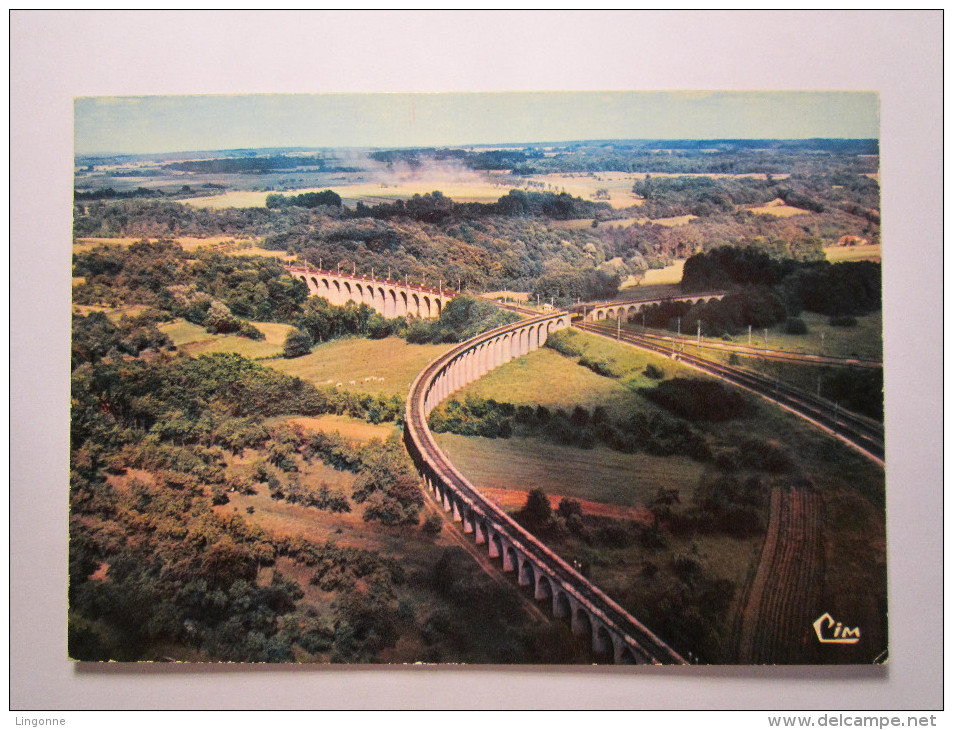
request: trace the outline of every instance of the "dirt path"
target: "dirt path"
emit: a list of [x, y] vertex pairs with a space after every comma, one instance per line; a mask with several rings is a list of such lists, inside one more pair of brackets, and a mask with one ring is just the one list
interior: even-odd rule
[[738, 661], [743, 664], [771, 664], [804, 663], [809, 659], [813, 634], [812, 623], [819, 613], [820, 584], [823, 575], [819, 496], [811, 489], [775, 487], [771, 495], [770, 520], [760, 562], [745, 604], [741, 622]]

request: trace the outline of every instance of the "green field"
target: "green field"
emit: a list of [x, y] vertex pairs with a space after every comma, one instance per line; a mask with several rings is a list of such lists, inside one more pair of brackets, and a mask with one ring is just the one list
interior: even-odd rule
[[309, 355], [291, 359], [276, 359], [267, 363], [276, 369], [318, 385], [338, 385], [345, 390], [375, 394], [406, 396], [414, 379], [430, 362], [451, 347], [450, 345], [415, 345], [395, 336], [378, 340], [355, 338], [338, 339], [316, 346]]
[[[592, 335], [572, 330], [571, 342], [591, 358], [611, 359], [624, 375], [618, 379], [601, 376], [547, 347], [501, 366], [453, 396], [461, 401], [469, 395], [487, 399], [570, 410], [578, 404], [588, 408], [605, 405], [611, 416], [622, 419], [636, 410], [649, 411], [657, 408], [637, 392], [637, 388], [656, 383], [640, 374], [649, 361], [664, 369], [667, 378], [678, 376], [703, 377], [698, 373], [660, 356]], [[747, 418], [719, 423], [695, 423], [695, 427], [714, 443], [729, 447], [751, 438], [774, 440], [783, 445], [798, 470], [818, 484], [851, 488], [867, 495], [874, 503], [883, 502], [884, 471], [847, 446], [797, 416], [749, 395], [751, 406]], [[560, 457], [538, 458], [545, 444], [506, 446], [506, 441], [456, 436], [448, 442], [459, 455], [463, 472], [470, 475], [467, 464], [475, 468], [472, 476], [487, 474], [505, 481], [507, 471], [539, 475], [543, 471], [539, 461], [574, 462], [578, 453], [595, 469], [597, 461], [609, 464], [617, 457], [625, 459], [630, 456], [599, 449], [588, 451], [555, 446]], [[596, 500], [608, 492], [603, 478], [593, 481], [594, 493], [583, 495], [591, 481], [580, 475], [574, 488], [580, 496]], [[694, 487], [701, 467], [692, 471], [683, 464], [672, 469], [671, 477], [660, 474], [651, 477], [661, 484], [679, 474], [696, 477], [683, 482], [683, 487]], [[552, 479], [561, 479], [559, 469], [553, 470]]]
[[282, 353], [285, 337], [292, 328], [290, 325], [264, 322], [251, 322], [254, 326], [265, 334], [265, 339], [257, 341], [235, 335], [217, 335], [209, 333], [201, 326], [180, 319], [172, 322], [160, 324], [159, 329], [167, 334], [180, 349], [194, 356], [214, 353], [233, 352], [252, 359], [273, 357]]
[[438, 443], [455, 465], [478, 487], [488, 487], [525, 491], [538, 487], [551, 494], [626, 506], [646, 505], [661, 487], [678, 488], [696, 484], [704, 466], [686, 457], [659, 457], [642, 454], [626, 454], [598, 446], [593, 449], [582, 449], [558, 445], [534, 438], [491, 439], [440, 433], [435, 435]]
[[607, 408], [611, 414], [621, 417], [629, 413], [634, 405], [644, 402], [634, 389], [655, 383], [642, 374], [649, 362], [662, 369], [668, 377], [692, 374], [691, 370], [665, 357], [630, 347], [621, 347], [603, 338], [571, 329], [566, 335], [574, 345], [585, 349], [587, 356], [608, 361], [623, 374], [619, 379], [602, 376], [577, 363], [578, 358], [567, 357], [548, 347], [541, 348], [492, 371], [454, 396], [461, 400], [467, 395], [517, 404], [539, 404], [551, 408], [573, 409], [577, 404], [590, 408], [601, 406]]

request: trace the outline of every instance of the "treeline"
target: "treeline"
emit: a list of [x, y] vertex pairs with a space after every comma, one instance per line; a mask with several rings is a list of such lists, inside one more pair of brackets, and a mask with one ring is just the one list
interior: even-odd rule
[[330, 206], [336, 208], [340, 208], [342, 204], [341, 196], [329, 189], [321, 192], [310, 192], [287, 196], [276, 193], [269, 194], [266, 198], [266, 207], [270, 209], [278, 209], [290, 207], [297, 207], [313, 209], [322, 206]]
[[308, 168], [326, 172], [350, 172], [359, 171], [359, 168], [330, 165], [323, 157], [276, 155], [260, 157], [235, 157], [184, 161], [168, 163], [162, 166], [168, 169], [187, 172], [210, 174], [262, 174], [275, 171]]
[[74, 190], [74, 201], [106, 200], [161, 197], [165, 195], [162, 191], [154, 188], [146, 188], [141, 186], [132, 190], [122, 191], [118, 191], [110, 187], [87, 191], [79, 190]]
[[639, 212], [649, 218], [661, 218], [685, 215], [709, 216], [717, 212], [733, 213], [737, 206], [759, 206], [779, 196], [771, 181], [754, 178], [716, 179], [709, 177], [654, 177], [648, 175], [633, 185], [632, 191], [645, 200]]
[[531, 297], [563, 307], [579, 302], [610, 299], [618, 294], [623, 278], [629, 272], [623, 267], [614, 267], [600, 266], [595, 268], [577, 269], [565, 264], [549, 265], [536, 280], [531, 291]]
[[[226, 186], [213, 183], [206, 183], [196, 187], [185, 184], [180, 187], [158, 187], [148, 188], [140, 186], [134, 189], [118, 191], [111, 187], [99, 188], [92, 190], [74, 189], [74, 201], [78, 203], [89, 201], [123, 200], [173, 197], [177, 198], [188, 197], [199, 197], [215, 195], [225, 190]], [[125, 173], [110, 173], [116, 177], [139, 176], [144, 176], [149, 174], [138, 171], [129, 171]]]
[[726, 335], [737, 335], [750, 326], [758, 328], [770, 327], [789, 320], [788, 311], [782, 297], [769, 288], [761, 286], [749, 286], [729, 292], [721, 299], [712, 299], [705, 302], [695, 303], [674, 301], [654, 304], [644, 308], [642, 315], [645, 326], [666, 329], [688, 335], [698, 332], [707, 337], [720, 337]]
[[460, 220], [478, 219], [493, 216], [516, 217], [538, 216], [556, 220], [567, 220], [593, 217], [612, 214], [610, 204], [593, 202], [561, 192], [537, 192], [514, 189], [494, 203], [457, 203], [437, 191], [422, 195], [416, 194], [406, 201], [402, 200], [370, 206], [359, 201], [353, 211], [346, 210], [345, 215], [352, 218], [372, 218], [382, 220], [402, 217], [429, 223], [438, 223], [449, 219]]
[[591, 411], [578, 405], [570, 412], [538, 406], [516, 405], [468, 396], [463, 402], [453, 398], [430, 413], [429, 424], [432, 431], [493, 438], [507, 438], [517, 436], [541, 438], [558, 444], [587, 449], [599, 444], [624, 453], [646, 453], [657, 456], [667, 456], [682, 453], [700, 460], [710, 460], [712, 456], [709, 446], [701, 434], [683, 421], [667, 417], [662, 413], [637, 411], [625, 419], [613, 419], [603, 407], [596, 407]]
[[477, 148], [471, 150], [428, 148], [377, 151], [369, 155], [372, 159], [393, 166], [396, 162], [417, 169], [432, 162], [456, 161], [474, 170], [510, 171], [517, 175], [560, 173], [631, 172], [678, 174], [739, 174], [809, 172], [823, 172], [835, 167], [852, 169], [860, 173], [877, 173], [879, 144], [877, 139], [842, 140], [838, 139], [812, 139], [805, 140], [622, 140], [581, 141], [549, 146], [545, 151], [536, 145], [487, 150]]
[[861, 261], [834, 264], [827, 262], [801, 262], [793, 260], [778, 260], [752, 247], [722, 247], [706, 253], [697, 254], [686, 261], [681, 286], [683, 290], [689, 292], [752, 286], [770, 288], [784, 303], [790, 315], [795, 316], [803, 310], [834, 316], [867, 314], [880, 308], [882, 299], [881, 266], [878, 262]]

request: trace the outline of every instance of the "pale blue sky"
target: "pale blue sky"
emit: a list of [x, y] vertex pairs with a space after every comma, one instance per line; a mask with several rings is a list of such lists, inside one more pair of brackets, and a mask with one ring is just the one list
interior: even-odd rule
[[873, 92], [542, 92], [530, 93], [337, 94], [104, 97], [82, 97], [75, 101], [75, 150], [77, 154], [165, 152], [258, 147], [395, 147], [544, 142], [588, 139], [839, 138], [879, 138], [879, 97]]

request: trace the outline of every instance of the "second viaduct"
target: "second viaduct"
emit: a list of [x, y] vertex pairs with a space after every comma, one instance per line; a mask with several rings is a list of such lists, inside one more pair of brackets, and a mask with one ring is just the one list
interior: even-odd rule
[[367, 305], [385, 317], [413, 316], [423, 318], [435, 318], [439, 316], [444, 306], [456, 295], [455, 291], [416, 286], [409, 283], [302, 267], [288, 267], [291, 277], [304, 281], [308, 286], [310, 294], [325, 298], [333, 305], [343, 305], [348, 301]]

